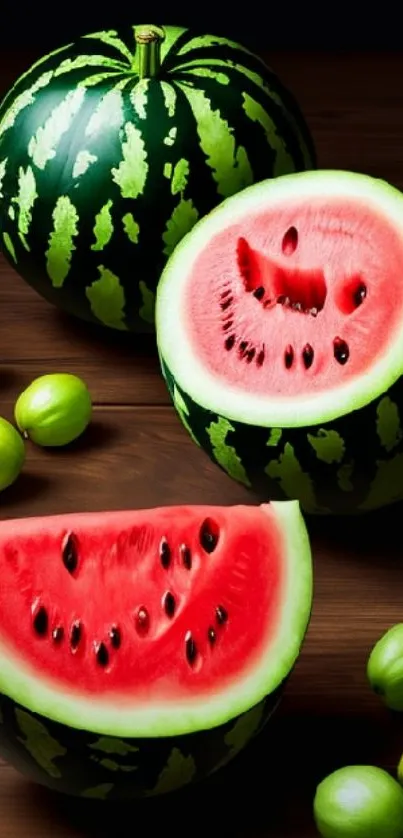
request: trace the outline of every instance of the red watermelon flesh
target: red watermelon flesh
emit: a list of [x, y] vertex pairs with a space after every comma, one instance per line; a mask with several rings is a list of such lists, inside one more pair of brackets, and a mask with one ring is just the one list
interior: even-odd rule
[[309, 546], [298, 502], [236, 507], [182, 506], [145, 510], [53, 516], [0, 522], [0, 545], [2, 580], [0, 591], [0, 691], [21, 702], [21, 693], [29, 695], [29, 708], [69, 723], [69, 713], [80, 713], [84, 720], [103, 705], [119, 726], [120, 714], [147, 716], [152, 706], [166, 712], [174, 707], [178, 715], [197, 703], [203, 716], [203, 702], [214, 702], [246, 685], [242, 703], [261, 696], [278, 686], [292, 666], [306, 627], [311, 602]]
[[189, 269], [183, 299], [183, 315], [189, 346], [193, 347], [204, 370], [249, 395], [301, 396], [332, 389], [363, 374], [392, 341], [395, 330], [401, 325], [403, 242], [400, 232], [381, 212], [358, 197], [343, 199], [325, 191], [322, 195], [303, 196], [297, 188], [294, 201], [290, 189], [283, 200], [271, 206], [245, 203], [245, 214], [214, 233]]

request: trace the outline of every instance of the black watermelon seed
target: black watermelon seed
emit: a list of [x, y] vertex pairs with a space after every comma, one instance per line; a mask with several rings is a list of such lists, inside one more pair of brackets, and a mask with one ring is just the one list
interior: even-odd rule
[[195, 662], [197, 655], [197, 648], [194, 640], [190, 632], [187, 632], [185, 639], [185, 649], [187, 661], [191, 666]]
[[286, 232], [283, 237], [282, 244], [282, 252], [286, 255], [292, 255], [295, 251], [298, 245], [298, 232], [295, 226], [291, 226]]
[[224, 331], [228, 331], [233, 325], [233, 320], [229, 320], [224, 323], [222, 328], [223, 328]]
[[288, 345], [285, 350], [284, 357], [284, 361], [286, 369], [290, 369], [293, 363], [294, 357], [294, 351], [292, 346]]
[[221, 310], [224, 311], [228, 309], [229, 307], [233, 302], [233, 297], [229, 297], [229, 298], [222, 302], [221, 301], [220, 307], [221, 305]]
[[214, 644], [216, 640], [216, 633], [214, 628], [210, 626], [208, 630], [208, 641], [211, 643], [209, 644]]
[[78, 563], [78, 556], [77, 541], [76, 536], [72, 533], [68, 533], [63, 543], [62, 550], [62, 559], [65, 566], [69, 573], [74, 573], [77, 567]]
[[228, 621], [228, 613], [225, 608], [221, 605], [218, 605], [216, 609], [216, 616], [217, 622], [221, 625]]
[[304, 347], [302, 353], [303, 362], [306, 369], [310, 368], [313, 362], [314, 358], [314, 351], [311, 345], [307, 343]]
[[170, 618], [174, 616], [176, 605], [175, 599], [172, 593], [169, 591], [165, 594], [164, 601], [164, 607], [166, 615]]
[[251, 363], [256, 353], [256, 349], [254, 348], [252, 348], [246, 352], [246, 359], [247, 363]]
[[221, 299], [225, 299], [231, 292], [231, 291], [229, 288], [221, 293]]
[[253, 294], [257, 300], [261, 300], [263, 297], [265, 293], [265, 290], [263, 286], [260, 286], [254, 290]]
[[171, 551], [168, 543], [166, 538], [162, 538], [160, 545], [160, 560], [162, 565], [166, 570], [169, 566], [171, 561]]
[[258, 354], [256, 360], [256, 362], [257, 366], [261, 367], [263, 365], [265, 357], [265, 352], [263, 348]]
[[356, 289], [353, 295], [353, 300], [356, 307], [357, 307], [361, 305], [367, 294], [367, 288], [365, 284], [364, 283], [360, 283]]
[[248, 343], [247, 341], [241, 341], [239, 345], [239, 350], [240, 352], [244, 352], [247, 349]]
[[120, 648], [121, 644], [121, 634], [120, 629], [116, 626], [115, 625], [111, 627], [109, 634], [110, 641], [113, 648], [116, 649]]
[[96, 659], [98, 664], [103, 667], [107, 666], [109, 662], [109, 653], [107, 648], [105, 644], [103, 642], [95, 644], [95, 649]]
[[235, 335], [232, 335], [228, 337], [225, 342], [225, 347], [228, 351], [232, 349], [235, 343]]
[[215, 549], [218, 543], [219, 535], [218, 527], [216, 525], [211, 519], [205, 519], [200, 528], [199, 537], [200, 543], [204, 550], [208, 553], [212, 553]]
[[33, 617], [33, 627], [35, 631], [38, 635], [43, 635], [47, 634], [48, 628], [48, 615], [47, 611], [44, 606], [40, 606], [36, 611]]
[[338, 337], [336, 337], [333, 342], [333, 348], [334, 356], [336, 360], [339, 364], [344, 365], [348, 361], [349, 355], [349, 349], [348, 345], [345, 341]]
[[181, 560], [183, 564], [186, 569], [190, 570], [192, 566], [192, 560], [191, 551], [189, 547], [184, 544], [180, 545], [180, 550]]
[[145, 634], [148, 631], [150, 623], [149, 616], [147, 609], [142, 605], [138, 610], [135, 618], [137, 631], [141, 634]]
[[77, 619], [72, 625], [70, 633], [70, 645], [73, 651], [77, 648], [81, 640], [82, 634], [82, 629], [81, 622]]
[[55, 643], [59, 643], [63, 640], [64, 636], [64, 630], [62, 626], [58, 626], [53, 629], [52, 634], [52, 638]]

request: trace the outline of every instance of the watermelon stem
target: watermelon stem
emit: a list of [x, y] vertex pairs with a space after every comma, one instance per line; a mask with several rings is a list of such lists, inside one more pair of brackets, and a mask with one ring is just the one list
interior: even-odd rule
[[153, 25], [138, 26], [135, 30], [136, 52], [136, 69], [139, 79], [143, 79], [155, 77], [158, 75], [161, 66], [160, 45], [165, 37], [164, 30], [160, 27]]

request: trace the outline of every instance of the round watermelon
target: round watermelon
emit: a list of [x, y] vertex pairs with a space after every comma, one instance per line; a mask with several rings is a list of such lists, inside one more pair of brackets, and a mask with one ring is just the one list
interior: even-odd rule
[[168, 792], [204, 778], [238, 755], [272, 716], [302, 648], [312, 607], [312, 560], [308, 533], [297, 502], [265, 504], [259, 507], [173, 506], [160, 509], [73, 514], [0, 522], [0, 557], [2, 572], [0, 591], [0, 755], [33, 780], [64, 793], [91, 798], [147, 797]]
[[306, 513], [356, 513], [376, 509], [403, 498], [403, 196], [389, 184], [362, 174], [337, 171], [312, 171], [282, 177], [252, 186], [224, 202], [188, 234], [171, 257], [158, 287], [156, 312], [157, 338], [163, 373], [180, 417], [195, 440], [230, 476], [268, 498], [297, 498]]
[[258, 180], [315, 167], [315, 153], [308, 129], [296, 101], [264, 63], [244, 47], [225, 38], [176, 27], [141, 26], [89, 34], [41, 59], [18, 80], [0, 106], [0, 247], [15, 270], [51, 303], [85, 320], [94, 321], [118, 330], [153, 331], [155, 291], [163, 265], [181, 239], [201, 217], [224, 199]]

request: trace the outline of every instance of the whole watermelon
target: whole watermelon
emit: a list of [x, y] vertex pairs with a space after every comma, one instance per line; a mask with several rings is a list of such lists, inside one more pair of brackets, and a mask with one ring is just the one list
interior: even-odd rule
[[164, 28], [146, 25], [88, 34], [42, 58], [17, 81], [0, 106], [0, 247], [15, 270], [48, 301], [78, 317], [116, 329], [139, 332], [154, 331], [154, 300], [159, 276], [169, 255], [195, 222], [224, 199], [257, 180], [316, 167], [312, 140], [296, 101], [263, 62], [244, 47], [225, 38], [170, 26]]

